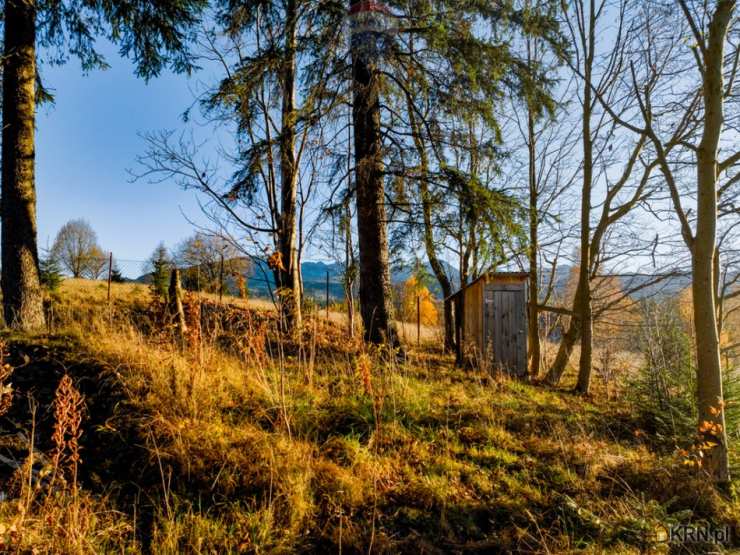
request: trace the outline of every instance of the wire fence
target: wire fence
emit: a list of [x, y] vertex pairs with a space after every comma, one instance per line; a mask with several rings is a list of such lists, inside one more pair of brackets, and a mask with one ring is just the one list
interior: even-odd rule
[[[114, 284], [132, 284], [150, 287], [155, 281], [157, 272], [160, 279], [168, 285], [172, 269], [179, 269], [181, 285], [186, 291], [197, 291], [217, 295], [223, 300], [237, 298], [273, 302], [276, 298], [276, 283], [273, 275], [266, 263], [236, 263], [232, 260], [214, 260], [197, 264], [183, 264], [164, 259], [160, 261], [117, 258], [110, 252], [106, 257], [88, 257], [84, 260], [65, 264], [57, 262], [58, 268], [64, 278], [80, 279], [107, 282], [109, 294]], [[438, 336], [443, 314], [443, 300], [426, 293], [422, 294], [416, 291], [405, 291], [403, 287], [396, 287], [393, 292], [396, 306], [396, 317], [401, 325], [401, 331], [405, 339], [419, 342]], [[326, 317], [332, 319], [342, 319], [349, 310], [343, 275], [334, 268], [325, 266], [302, 271], [303, 298], [307, 311], [326, 311]], [[356, 313], [358, 306], [358, 293], [356, 285], [352, 296]]]
[[[158, 270], [168, 275], [171, 270], [177, 268], [180, 272], [183, 289], [197, 291], [236, 297], [244, 297], [273, 300], [277, 286], [274, 276], [267, 263], [261, 264], [246, 263], [242, 260], [217, 260], [193, 264], [176, 263], [169, 260], [157, 262], [151, 260], [121, 259], [110, 253], [104, 257], [88, 257], [80, 261], [64, 263], [57, 262], [57, 270], [66, 278], [73, 278], [121, 283], [149, 285], [154, 281], [155, 274]], [[304, 297], [310, 302], [321, 306], [332, 305], [343, 302], [345, 298], [343, 279], [336, 271], [325, 271], [317, 270], [302, 276], [302, 281]]]

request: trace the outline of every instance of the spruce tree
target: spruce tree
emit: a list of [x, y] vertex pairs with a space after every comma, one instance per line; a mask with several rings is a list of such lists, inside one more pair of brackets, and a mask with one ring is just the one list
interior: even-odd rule
[[160, 243], [152, 254], [147, 264], [151, 278], [150, 286], [153, 294], [167, 303], [168, 298], [170, 275], [173, 266], [171, 258], [164, 244]]
[[40, 261], [39, 276], [41, 285], [51, 292], [56, 292], [59, 288], [63, 280], [62, 270], [60, 265], [56, 258], [48, 252]]
[[[536, 94], [544, 102], [547, 96], [540, 93], [545, 80], [519, 59], [512, 45], [517, 32], [542, 36], [560, 52], [563, 45], [552, 10], [519, 9], [514, 1], [487, 2], [446, 0], [413, 2], [389, 1], [386, 8], [379, 3], [348, 0], [349, 13], [354, 19], [351, 47], [351, 78], [359, 255], [360, 301], [366, 339], [376, 343], [389, 342], [395, 345], [398, 340], [393, 324], [388, 256], [387, 221], [394, 219], [385, 186], [388, 176], [407, 178], [420, 172], [404, 167], [407, 154], [391, 152], [406, 139], [409, 130], [392, 105], [395, 98], [411, 108], [408, 119], [417, 118], [419, 127], [437, 143], [433, 152], [440, 168], [447, 165], [445, 158], [449, 143], [436, 130], [448, 128], [455, 118], [469, 124], [479, 120], [500, 136], [496, 113], [497, 103], [508, 94]], [[431, 97], [435, 108], [434, 122], [427, 120], [412, 100], [422, 95]], [[554, 6], [557, 2], [542, 2]]]
[[98, 35], [106, 36], [120, 47], [121, 54], [133, 58], [137, 75], [147, 78], [157, 75], [163, 67], [169, 66], [175, 71], [188, 71], [193, 67], [186, 48], [190, 38], [189, 33], [201, 10], [207, 5], [207, 0], [172, 0], [165, 2], [144, 2], [133, 0], [102, 0], [95, 2], [76, 0], [45, 2], [37, 0], [6, 0], [0, 15], [3, 22], [4, 38], [2, 61], [2, 190], [0, 207], [2, 218], [2, 276], [3, 306], [6, 325], [23, 330], [41, 329], [44, 325], [37, 242], [35, 174], [34, 164], [35, 142], [34, 136], [36, 104], [41, 95], [37, 87], [38, 78], [37, 63], [46, 53], [52, 63], [62, 63], [71, 55], [78, 58], [85, 71], [106, 66], [105, 59], [95, 50], [95, 40]]

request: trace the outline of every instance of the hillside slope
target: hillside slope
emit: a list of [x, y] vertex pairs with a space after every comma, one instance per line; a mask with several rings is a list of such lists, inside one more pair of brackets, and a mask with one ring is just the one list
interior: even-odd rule
[[[76, 284], [55, 301], [56, 326], [52, 335], [6, 336], [15, 390], [12, 409], [1, 419], [3, 460], [23, 461], [28, 451], [27, 438], [33, 429], [36, 469], [53, 464], [54, 392], [62, 376], [67, 373], [85, 397], [87, 409], [82, 424], [79, 490], [69, 486], [23, 485], [29, 466], [3, 470], [7, 500], [0, 502], [0, 541], [10, 551], [198, 553], [252, 552], [391, 553], [591, 552], [632, 553], [667, 549], [660, 532], [674, 522], [706, 522], [738, 528], [737, 506], [712, 491], [620, 401], [584, 400], [564, 392], [453, 367], [451, 358], [429, 344], [411, 353], [405, 363], [365, 349], [336, 324], [312, 317], [301, 338], [279, 338], [269, 312], [205, 304], [183, 345], [175, 341], [146, 296], [117, 299], [110, 311], [95, 284], [88, 291]], [[689, 549], [706, 553], [707, 545], [691, 544]]]

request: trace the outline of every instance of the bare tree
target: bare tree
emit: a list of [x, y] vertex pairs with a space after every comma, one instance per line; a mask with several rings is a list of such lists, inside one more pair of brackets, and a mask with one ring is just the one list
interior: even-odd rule
[[97, 235], [88, 222], [81, 219], [75, 219], [64, 224], [57, 234], [51, 250], [51, 255], [61, 264], [63, 268], [75, 278], [86, 276], [96, 280], [100, 276], [101, 260], [105, 259], [102, 250], [98, 244]]
[[200, 232], [180, 243], [174, 251], [174, 261], [179, 269], [184, 286], [189, 289], [194, 289], [217, 293], [222, 293], [226, 287], [226, 279], [245, 275], [249, 268], [249, 262], [233, 245], [231, 241], [221, 236]]
[[[517, 175], [526, 175], [526, 189], [528, 227], [527, 262], [529, 278], [528, 325], [528, 362], [530, 377], [534, 379], [539, 376], [542, 360], [540, 335], [540, 305], [548, 303], [553, 291], [553, 281], [557, 268], [557, 254], [548, 277], [544, 273], [542, 256], [554, 246], [557, 251], [566, 237], [558, 228], [560, 210], [559, 201], [564, 207], [568, 201], [565, 197], [570, 187], [577, 179], [580, 166], [572, 162], [577, 145], [574, 123], [568, 111], [574, 81], [571, 77], [557, 93], [558, 100], [556, 106], [532, 92], [520, 102], [518, 98], [512, 101], [514, 127], [519, 131], [526, 154], [526, 168], [519, 162], [522, 157], [512, 156], [513, 163], [510, 171]], [[541, 39], [525, 36], [526, 62], [533, 72], [539, 67], [546, 73], [555, 73], [558, 68], [558, 59], [551, 54]], [[525, 109], [522, 116], [521, 103]]]
[[86, 271], [86, 276], [90, 279], [97, 280], [104, 276], [109, 266], [109, 256], [104, 253], [100, 247], [96, 245], [91, 251], [88, 260]]
[[[632, 141], [618, 134], [620, 128], [611, 113], [629, 110], [631, 98], [620, 95], [619, 80], [625, 71], [624, 50], [629, 42], [627, 22], [634, 6], [625, 0], [614, 3], [603, 0], [574, 0], [566, 13], [565, 24], [572, 38], [573, 52], [569, 66], [579, 83], [578, 105], [580, 109], [582, 153], [578, 283], [570, 312], [572, 317], [564, 334], [555, 360], [546, 377], [547, 382], [558, 384], [576, 343], [580, 339], [581, 349], [576, 390], [582, 393], [589, 392], [592, 369], [592, 352], [593, 334], [592, 281], [601, 266], [608, 261], [604, 248], [613, 227], [650, 196], [653, 190], [650, 177], [655, 165], [645, 162], [642, 155], [646, 140], [644, 133]], [[602, 27], [617, 21], [613, 39], [605, 46], [602, 40], [596, 41]], [[595, 224], [592, 224], [593, 209], [598, 206], [595, 196], [600, 189], [605, 190]], [[617, 106], [614, 110], [599, 109], [600, 99]], [[626, 256], [635, 245], [620, 253]], [[639, 170], [639, 177], [632, 176]]]
[[[734, 0], [719, 0], [715, 3], [679, 0], [677, 10], [659, 6], [646, 6], [643, 12], [641, 31], [642, 42], [630, 67], [630, 84], [639, 101], [640, 124], [633, 124], [625, 118], [620, 121], [624, 127], [649, 138], [657, 165], [665, 181], [669, 199], [683, 239], [691, 258], [693, 313], [696, 347], [699, 430], [705, 445], [711, 446], [705, 453], [704, 466], [710, 478], [721, 485], [730, 482], [719, 338], [721, 303], [721, 278], [718, 224], [722, 216], [737, 216], [735, 185], [740, 179], [736, 169], [740, 159], [740, 153], [726, 131], [735, 127], [735, 119], [726, 120], [726, 107], [734, 98], [733, 92], [740, 54], [738, 47]], [[693, 191], [683, 189], [684, 178], [695, 171]], [[696, 210], [686, 209], [686, 196], [695, 198]], [[681, 86], [676, 86], [676, 75], [681, 75]], [[720, 150], [730, 150], [721, 159]]]

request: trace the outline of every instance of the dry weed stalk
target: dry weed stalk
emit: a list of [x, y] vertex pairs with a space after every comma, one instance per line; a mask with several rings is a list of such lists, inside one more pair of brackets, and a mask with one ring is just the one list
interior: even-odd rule
[[200, 296], [189, 291], [185, 296], [184, 307], [185, 315], [184, 338], [185, 344], [188, 351], [193, 354], [196, 362], [190, 365], [190, 372], [188, 388], [188, 393], [193, 409], [193, 414], [197, 413], [195, 391], [195, 386], [197, 374], [202, 371], [204, 362], [203, 355], [202, 326], [202, 304]]
[[373, 413], [375, 423], [376, 433], [380, 437], [380, 415], [382, 408], [383, 400], [381, 394], [376, 393], [373, 387], [372, 368], [373, 370], [373, 357], [367, 352], [362, 352], [357, 356], [355, 364], [356, 372], [362, 383], [365, 394], [372, 399]]
[[202, 303], [200, 297], [192, 292], [187, 292], [185, 300], [185, 308], [186, 330], [185, 336], [187, 344], [191, 351], [198, 354], [198, 359], [202, 364], [202, 334], [201, 315]]
[[55, 445], [52, 460], [55, 477], [66, 469], [71, 472], [73, 488], [77, 488], [77, 467], [81, 463], [79, 442], [82, 432], [81, 426], [84, 407], [84, 397], [75, 387], [69, 375], [65, 374], [60, 381], [55, 394], [54, 405], [55, 424], [52, 439]]
[[267, 361], [267, 355], [266, 348], [269, 321], [264, 319], [255, 320], [252, 316], [252, 312], [247, 312], [247, 331], [240, 342], [242, 356], [246, 363], [251, 357], [255, 363], [261, 366], [265, 365]]
[[4, 342], [0, 341], [0, 415], [6, 414], [12, 405], [13, 395], [13, 390], [12, 385], [8, 380], [13, 372], [13, 367], [6, 363], [5, 359], [8, 355]]
[[360, 378], [365, 392], [368, 396], [373, 397], [372, 378], [372, 360], [368, 353], [363, 352], [357, 357], [355, 366], [357, 374]]

